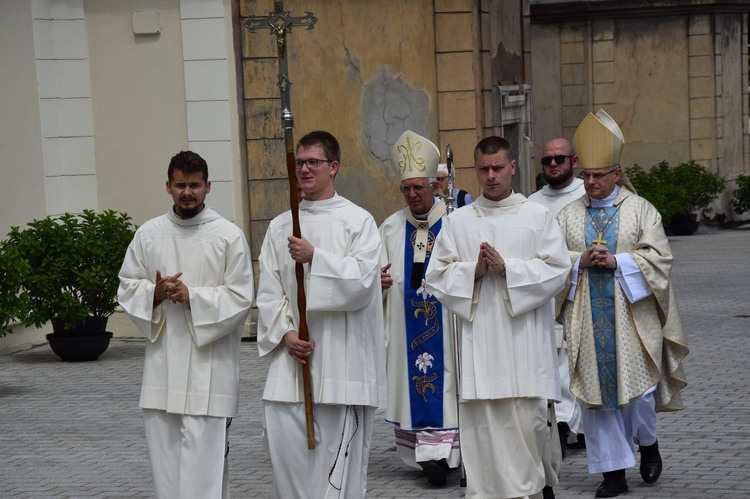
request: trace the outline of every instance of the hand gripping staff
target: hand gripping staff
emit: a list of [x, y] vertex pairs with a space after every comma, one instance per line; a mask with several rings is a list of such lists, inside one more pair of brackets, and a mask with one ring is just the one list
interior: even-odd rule
[[[294, 17], [283, 9], [283, 0], [274, 0], [274, 11], [267, 16], [250, 16], [244, 24], [251, 33], [255, 33], [257, 29], [269, 29], [277, 38], [279, 76], [277, 84], [280, 90], [282, 110], [282, 126], [284, 130], [287, 168], [290, 189], [289, 195], [292, 223], [293, 237], [301, 238], [299, 219], [299, 202], [297, 190], [295, 156], [293, 135], [294, 119], [291, 109], [290, 96], [291, 83], [287, 76], [288, 70], [286, 47], [286, 35], [293, 27], [306, 26], [308, 31], [313, 29], [317, 19], [308, 11], [304, 17]], [[315, 449], [315, 443], [312, 394], [312, 386], [309, 359], [303, 366], [303, 383], [308, 449]], [[296, 262], [295, 273], [297, 288], [297, 300], [299, 316], [298, 335], [301, 340], [310, 341], [306, 319], [306, 300], [304, 286], [304, 271], [302, 263]]]
[[[457, 317], [454, 313], [449, 310], [448, 315], [451, 326], [452, 332], [451, 338], [454, 351], [454, 356], [456, 384], [457, 409], [460, 402], [460, 381], [461, 376], [460, 351], [460, 342]], [[448, 195], [444, 198], [446, 206], [446, 215], [450, 214], [454, 209], [453, 205], [455, 200], [454, 192], [455, 176], [455, 172], [452, 149], [449, 143], [446, 148], [446, 161], [448, 172]], [[461, 457], [461, 472], [460, 487], [466, 487], [466, 476], [461, 451], [460, 431], [459, 434], [459, 454]]]

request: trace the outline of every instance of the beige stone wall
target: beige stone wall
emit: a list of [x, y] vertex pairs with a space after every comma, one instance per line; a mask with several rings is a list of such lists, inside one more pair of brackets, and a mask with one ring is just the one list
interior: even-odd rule
[[558, 22], [545, 18], [541, 8], [534, 11], [540, 22], [532, 26], [535, 144], [535, 154], [539, 155], [546, 140], [557, 135], [572, 138], [575, 129], [587, 112], [603, 108], [620, 124], [627, 142], [621, 161], [624, 167], [638, 163], [647, 168], [663, 160], [676, 163], [694, 159], [726, 177], [748, 169], [747, 26], [745, 14], [713, 11], [679, 12], [674, 15], [655, 16], [648, 12], [638, 15], [630, 10], [627, 17], [616, 12], [594, 16], [590, 19], [564, 19]]
[[[438, 142], [438, 103], [435, 46], [435, 18], [432, 0], [380, 2], [359, 1], [339, 3], [319, 1], [286, 1], [283, 7], [297, 17], [310, 10], [319, 19], [314, 29], [296, 28], [288, 38], [288, 60], [292, 110], [295, 118], [294, 140], [310, 131], [320, 129], [330, 131], [339, 139], [342, 150], [341, 168], [336, 181], [338, 193], [355, 201], [372, 213], [379, 223], [404, 204], [388, 160], [389, 146], [408, 127]], [[252, 35], [244, 28], [241, 33], [244, 101], [252, 252], [257, 257], [269, 220], [288, 208], [288, 188], [283, 134], [281, 128], [275, 39], [266, 30]], [[240, 1], [240, 13], [243, 23], [249, 15], [267, 15], [272, 8], [271, 1]]]
[[0, 138], [0, 170], [2, 177], [0, 184], [0, 238], [4, 237], [13, 225], [22, 225], [35, 218], [43, 218], [46, 214], [44, 191], [44, 164], [41, 147], [41, 130], [37, 86], [28, 82], [36, 82], [33, 29], [30, 3], [22, 0], [11, 0], [0, 4], [0, 48], [0, 83]]

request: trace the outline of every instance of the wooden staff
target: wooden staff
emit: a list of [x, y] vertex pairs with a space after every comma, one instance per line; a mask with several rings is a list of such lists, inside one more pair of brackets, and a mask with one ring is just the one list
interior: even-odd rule
[[[291, 111], [290, 96], [291, 83], [288, 77], [288, 69], [286, 49], [286, 35], [293, 27], [306, 26], [309, 31], [318, 20], [308, 11], [304, 17], [292, 17], [283, 8], [283, 0], [274, 0], [274, 11], [265, 17], [255, 16], [249, 17], [245, 25], [252, 34], [258, 29], [270, 29], [276, 36], [278, 54], [279, 74], [278, 85], [280, 89], [282, 109], [282, 126], [284, 130], [287, 168], [290, 188], [289, 195], [292, 223], [293, 237], [301, 238], [299, 219], [299, 200], [297, 192], [295, 153], [293, 135], [294, 119]], [[312, 392], [312, 381], [310, 369], [310, 358], [302, 365], [303, 375], [303, 387], [308, 445], [308, 449], [313, 450], [315, 446]], [[296, 262], [295, 273], [297, 288], [297, 300], [299, 320], [298, 335], [300, 340], [309, 341], [309, 335], [306, 318], [306, 299], [304, 285], [304, 269], [302, 263]]]

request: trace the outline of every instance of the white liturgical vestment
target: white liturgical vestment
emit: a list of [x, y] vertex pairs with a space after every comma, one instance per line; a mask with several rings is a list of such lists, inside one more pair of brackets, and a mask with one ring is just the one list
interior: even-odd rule
[[[302, 200], [299, 209], [301, 235], [315, 247], [312, 263], [304, 264], [305, 288], [309, 337], [316, 345], [310, 361], [313, 402], [318, 403], [383, 407], [386, 402], [385, 357], [380, 272], [381, 239], [376, 225], [370, 214], [341, 196], [321, 201]], [[287, 353], [283, 338], [288, 331], [299, 329], [295, 269], [295, 262], [288, 253], [288, 237], [292, 235], [292, 214], [288, 211], [273, 220], [269, 226], [260, 255], [260, 282], [257, 300], [259, 310], [258, 347], [261, 356], [269, 356], [270, 364], [263, 399], [280, 402], [303, 402], [302, 366]]]
[[[548, 210], [539, 204], [528, 202], [523, 195], [514, 193], [500, 201], [491, 201], [481, 195], [472, 205], [454, 212], [443, 220], [443, 227], [438, 236], [426, 274], [427, 286], [441, 302], [458, 316], [461, 335], [461, 399], [496, 399], [526, 397], [559, 400], [560, 389], [556, 372], [556, 348], [552, 324], [553, 308], [551, 300], [565, 285], [571, 265], [560, 229]], [[506, 262], [506, 276], [491, 273], [475, 280], [474, 276], [481, 242], [487, 242], [496, 248]]]
[[[173, 413], [199, 416], [232, 417], [237, 413], [239, 390], [239, 348], [244, 325], [251, 308], [254, 285], [250, 253], [242, 230], [207, 207], [189, 220], [177, 217], [172, 210], [164, 215], [148, 221], [139, 228], [127, 251], [120, 273], [119, 302], [147, 339], [140, 406], [145, 409], [158, 409]], [[183, 273], [180, 279], [189, 289], [189, 305], [164, 300], [154, 307], [155, 278], [157, 269], [165, 276]]]

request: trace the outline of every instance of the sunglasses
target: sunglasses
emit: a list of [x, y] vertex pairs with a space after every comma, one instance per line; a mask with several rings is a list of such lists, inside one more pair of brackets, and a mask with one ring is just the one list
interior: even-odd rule
[[545, 156], [541, 158], [541, 164], [546, 167], [551, 166], [553, 159], [557, 165], [563, 164], [568, 158], [572, 158], [574, 155], [555, 155], [553, 156]]

